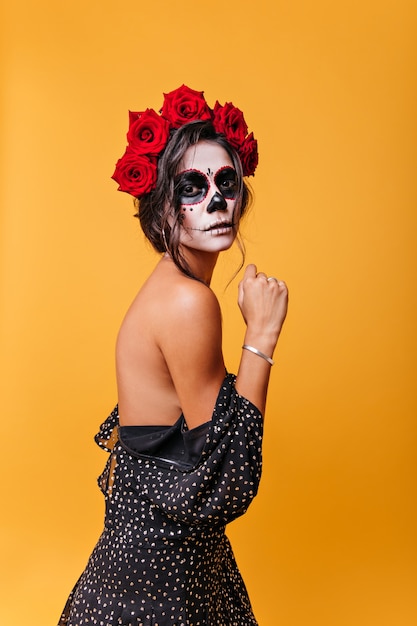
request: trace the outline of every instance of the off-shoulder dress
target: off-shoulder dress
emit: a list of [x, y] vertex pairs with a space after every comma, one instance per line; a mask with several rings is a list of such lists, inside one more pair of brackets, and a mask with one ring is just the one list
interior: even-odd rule
[[262, 415], [256, 407], [236, 392], [233, 374], [227, 374], [220, 389], [211, 421], [188, 431], [183, 416], [171, 427], [128, 426], [119, 427], [117, 406], [101, 427], [95, 438], [98, 445], [111, 454], [98, 481], [106, 502], [104, 529], [83, 572], [68, 599], [58, 626], [255, 626], [257, 622], [253, 614], [247, 592], [225, 533], [225, 525], [244, 513], [256, 494], [261, 474], [262, 454]]

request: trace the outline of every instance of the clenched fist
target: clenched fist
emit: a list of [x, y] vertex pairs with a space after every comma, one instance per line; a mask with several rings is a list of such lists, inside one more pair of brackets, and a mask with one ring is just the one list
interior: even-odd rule
[[287, 313], [288, 299], [288, 291], [285, 282], [272, 277], [268, 277], [264, 272], [258, 272], [255, 264], [250, 264], [246, 268], [238, 289], [238, 303], [247, 327], [248, 332], [252, 335], [262, 337], [275, 345], [277, 341]]

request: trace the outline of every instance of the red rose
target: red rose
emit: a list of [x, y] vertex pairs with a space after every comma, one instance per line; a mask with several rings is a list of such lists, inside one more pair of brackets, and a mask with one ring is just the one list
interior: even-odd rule
[[137, 153], [128, 147], [124, 155], [118, 161], [112, 178], [119, 184], [118, 190], [128, 193], [136, 197], [139, 197], [149, 192], [155, 187], [157, 176], [157, 159], [154, 157], [147, 157]]
[[194, 91], [183, 84], [181, 87], [167, 94], [164, 94], [164, 102], [161, 111], [162, 116], [169, 121], [173, 128], [178, 128], [187, 123], [196, 120], [210, 120], [212, 116], [211, 111], [204, 98], [203, 92]]
[[214, 116], [213, 125], [216, 131], [225, 135], [228, 141], [234, 148], [239, 149], [245, 139], [248, 129], [242, 111], [236, 107], [231, 103], [226, 103], [222, 107], [217, 100], [213, 112]]
[[128, 115], [129, 113], [129, 128], [142, 114], [143, 116], [143, 112], [133, 112], [129, 110]]
[[258, 164], [258, 153], [257, 140], [253, 138], [253, 133], [250, 133], [238, 150], [238, 153], [242, 164], [243, 174], [244, 176], [248, 176], [253, 175]]
[[152, 109], [147, 109], [142, 113], [130, 113], [130, 125], [127, 137], [130, 147], [138, 154], [146, 154], [150, 156], [157, 156], [166, 146], [169, 136], [170, 127], [169, 122], [161, 117]]

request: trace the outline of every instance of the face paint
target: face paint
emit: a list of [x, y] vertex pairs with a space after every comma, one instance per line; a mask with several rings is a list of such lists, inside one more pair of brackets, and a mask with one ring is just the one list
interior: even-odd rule
[[230, 156], [224, 148], [215, 142], [209, 141], [202, 141], [188, 148], [181, 165], [183, 169], [177, 175], [174, 182], [174, 205], [177, 211], [181, 211], [180, 218], [181, 227], [180, 244], [198, 250], [218, 252], [231, 246], [236, 236], [239, 219], [239, 215], [235, 214], [239, 185], [239, 181]]
[[210, 184], [206, 175], [196, 170], [190, 170], [182, 173], [176, 178], [174, 190], [176, 201], [182, 205], [187, 205], [196, 204], [202, 201], [206, 197]]
[[225, 199], [220, 193], [216, 192], [211, 199], [210, 202], [207, 207], [207, 211], [209, 214], [214, 212], [217, 211], [222, 211], [227, 209], [227, 203]]
[[214, 195], [220, 196], [220, 200], [227, 199], [235, 199], [237, 192], [237, 178], [236, 171], [231, 166], [224, 166], [214, 173], [208, 167], [207, 175], [200, 171], [196, 170], [187, 170], [181, 173], [176, 177], [174, 191], [176, 202], [181, 205], [188, 205], [197, 204], [201, 202], [205, 199], [212, 184], [209, 177], [214, 178], [214, 185], [218, 188]]
[[214, 176], [214, 180], [215, 184], [224, 198], [229, 199], [235, 199], [237, 195], [238, 186], [237, 181], [237, 175], [235, 169], [230, 167], [227, 166], [220, 168]]

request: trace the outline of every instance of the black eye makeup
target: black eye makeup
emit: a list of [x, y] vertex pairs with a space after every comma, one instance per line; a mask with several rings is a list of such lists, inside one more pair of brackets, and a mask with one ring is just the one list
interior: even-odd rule
[[209, 186], [208, 178], [202, 173], [195, 170], [188, 170], [177, 176], [175, 180], [174, 192], [176, 200], [182, 205], [196, 204], [204, 200], [208, 192]]
[[[198, 204], [203, 201], [206, 197], [211, 184], [207, 175], [200, 171], [196, 170], [186, 170], [178, 175], [175, 179], [174, 192], [176, 202], [178, 206]], [[229, 166], [223, 166], [214, 174], [214, 182], [220, 193], [226, 199], [234, 200], [237, 196], [238, 188], [237, 175], [235, 170]], [[209, 169], [207, 174], [212, 175], [212, 173]]]
[[237, 195], [238, 186], [237, 181], [237, 176], [236, 171], [231, 167], [227, 166], [220, 169], [216, 174], [214, 178], [214, 181], [217, 187], [224, 198], [229, 199], [235, 199]]

